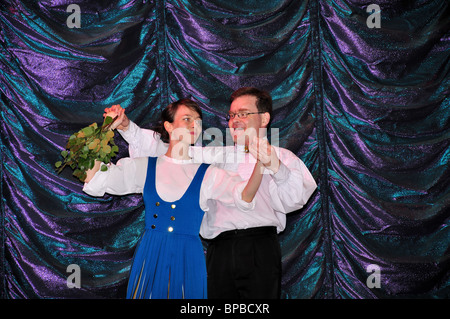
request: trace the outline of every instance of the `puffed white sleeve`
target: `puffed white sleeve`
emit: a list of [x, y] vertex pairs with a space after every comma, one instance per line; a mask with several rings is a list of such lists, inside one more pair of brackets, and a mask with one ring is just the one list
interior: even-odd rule
[[281, 150], [279, 151], [280, 167], [276, 174], [272, 174], [272, 179], [269, 185], [269, 191], [271, 198], [271, 206], [277, 211], [283, 213], [289, 213], [303, 207], [316, 189], [317, 185], [312, 175], [304, 163], [294, 154], [287, 149]]
[[[114, 195], [122, 195], [136, 193], [142, 193], [144, 188], [147, 173], [148, 159], [147, 157], [143, 158], [138, 158], [134, 159], [130, 158], [124, 158], [119, 160], [116, 165], [112, 164], [108, 164], [108, 169], [104, 171], [99, 170], [89, 182], [84, 184], [83, 191], [91, 196], [100, 197], [106, 193]], [[106, 165], [102, 163], [101, 166]]]
[[143, 129], [130, 120], [130, 123], [126, 131], [118, 130], [121, 135], [129, 145], [129, 153], [131, 158], [146, 157], [157, 157], [161, 155], [165, 154], [168, 148], [168, 144], [163, 142], [160, 138], [160, 134], [159, 134], [152, 130], [148, 129]]
[[205, 173], [200, 192], [200, 206], [205, 212], [209, 210], [207, 203], [210, 200], [216, 200], [227, 206], [235, 206], [245, 212], [252, 211], [255, 207], [255, 197], [250, 203], [243, 200], [242, 197], [242, 192], [247, 185], [247, 181], [245, 181], [236, 173], [232, 172], [210, 165]]

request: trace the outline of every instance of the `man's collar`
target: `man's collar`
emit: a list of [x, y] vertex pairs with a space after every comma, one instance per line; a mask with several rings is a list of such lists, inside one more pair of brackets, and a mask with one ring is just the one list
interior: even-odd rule
[[248, 153], [248, 146], [243, 145], [239, 144], [235, 144], [234, 148], [237, 153]]
[[[248, 147], [248, 146], [236, 144], [234, 146], [236, 152], [240, 152], [247, 153], [249, 152]], [[260, 139], [268, 140], [266, 135]]]

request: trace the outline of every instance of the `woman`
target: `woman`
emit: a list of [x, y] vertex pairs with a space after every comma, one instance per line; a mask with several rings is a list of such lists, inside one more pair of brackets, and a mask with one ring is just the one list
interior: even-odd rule
[[134, 258], [127, 291], [127, 298], [152, 298], [156, 299], [169, 298], [184, 298], [195, 299], [207, 297], [206, 284], [206, 268], [203, 247], [198, 234], [202, 218], [212, 201], [220, 201], [227, 205], [235, 205], [245, 211], [250, 211], [254, 206], [253, 200], [262, 178], [262, 164], [257, 163], [248, 184], [238, 176], [207, 164], [194, 163], [188, 153], [189, 146], [195, 142], [201, 133], [201, 110], [194, 101], [183, 99], [169, 105], [162, 113], [162, 138], [168, 137], [169, 147], [166, 154], [157, 158], [120, 159], [116, 165], [110, 165], [106, 172], [99, 171], [100, 162], [89, 172], [83, 190], [92, 196], [103, 196], [105, 192], [118, 195], [130, 193], [143, 193], [145, 208], [145, 231], [140, 240]]

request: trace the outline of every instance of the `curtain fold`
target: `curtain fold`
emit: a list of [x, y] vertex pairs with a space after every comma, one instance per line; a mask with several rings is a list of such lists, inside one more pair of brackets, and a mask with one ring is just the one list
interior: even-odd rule
[[[450, 124], [449, 99], [450, 5], [446, 0], [378, 2], [380, 12], [366, 12], [372, 1], [295, 1], [283, 0], [262, 2], [222, 1], [160, 0], [77, 1], [80, 11], [80, 27], [70, 28], [68, 22], [72, 14], [67, 1], [29, 1], [7, 0], [0, 3], [1, 211], [1, 298], [124, 298], [130, 264], [143, 226], [143, 202], [140, 195], [91, 197], [82, 192], [82, 186], [68, 168], [57, 176], [54, 166], [70, 135], [93, 122], [102, 122], [103, 108], [121, 103], [130, 118], [142, 127], [150, 128], [158, 121], [161, 109], [174, 100], [187, 97], [196, 100], [204, 112], [204, 128], [220, 128], [225, 144], [229, 95], [241, 86], [255, 86], [270, 92], [274, 101], [273, 128], [279, 128], [279, 145], [291, 150], [303, 160], [317, 181], [318, 188], [304, 208], [288, 215], [286, 229], [280, 236], [283, 269], [282, 298], [296, 299], [303, 298], [449, 298]], [[70, 265], [79, 265], [81, 272], [81, 288], [69, 288]], [[115, 138], [120, 150], [115, 161], [128, 155], [126, 142], [117, 133]], [[379, 16], [380, 28], [370, 28], [367, 20]]]

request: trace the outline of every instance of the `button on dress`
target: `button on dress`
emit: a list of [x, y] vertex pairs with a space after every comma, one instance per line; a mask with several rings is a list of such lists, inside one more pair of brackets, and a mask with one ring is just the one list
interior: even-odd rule
[[203, 247], [199, 235], [199, 231], [204, 213], [199, 204], [200, 189], [208, 164], [201, 164], [187, 190], [179, 200], [172, 202], [167, 202], [160, 198], [156, 190], [155, 180], [156, 174], [156, 157], [150, 157], [148, 162], [147, 175], [143, 193], [145, 208], [145, 230], [138, 244], [133, 261], [128, 285], [127, 294], [127, 299], [202, 299], [207, 298], [206, 267]]

